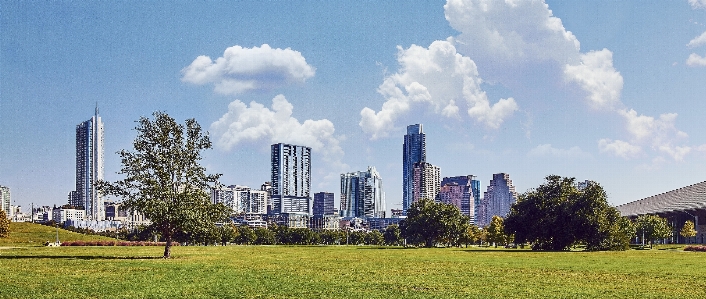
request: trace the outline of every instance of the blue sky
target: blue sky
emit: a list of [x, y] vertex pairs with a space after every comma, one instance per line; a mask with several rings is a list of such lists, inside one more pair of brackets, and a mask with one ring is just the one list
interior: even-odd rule
[[0, 184], [11, 187], [14, 204], [63, 204], [75, 184], [75, 125], [90, 118], [97, 102], [105, 125], [105, 177], [117, 181], [120, 164], [116, 151], [132, 147], [134, 121], [159, 109], [178, 119], [195, 118], [210, 134], [215, 148], [205, 153], [204, 163], [210, 173], [223, 173], [222, 183], [256, 187], [269, 179], [269, 145], [279, 141], [311, 146], [315, 152], [312, 190], [339, 193], [339, 173], [376, 167], [383, 178], [389, 210], [401, 204], [402, 142], [406, 124], [422, 123], [427, 134], [427, 161], [440, 167], [442, 176], [477, 174], [484, 190], [493, 173], [508, 172], [519, 193], [538, 185], [550, 174], [594, 180], [604, 185], [612, 204], [624, 203], [706, 180], [706, 134], [703, 117], [706, 107], [706, 0], [662, 1], [454, 1], [358, 2], [258, 2], [252, 1], [169, 4], [160, 2], [32, 2], [2, 1], [0, 51]]

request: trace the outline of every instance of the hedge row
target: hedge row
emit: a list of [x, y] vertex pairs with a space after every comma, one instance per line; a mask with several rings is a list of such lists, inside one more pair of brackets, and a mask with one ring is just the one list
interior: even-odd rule
[[706, 252], [706, 246], [687, 246], [683, 249], [686, 251], [695, 251]]
[[[61, 246], [166, 246], [166, 242], [156, 242], [134, 241], [82, 241], [68, 241], [61, 243]], [[179, 244], [175, 242], [172, 242], [172, 246], [178, 246]]]

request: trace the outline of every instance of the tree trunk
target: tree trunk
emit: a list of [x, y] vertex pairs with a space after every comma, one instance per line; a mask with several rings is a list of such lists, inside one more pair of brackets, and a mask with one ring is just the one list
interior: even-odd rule
[[165, 246], [163, 258], [165, 259], [169, 259], [170, 258], [172, 242], [172, 238], [171, 234], [167, 234], [165, 237], [166, 244]]

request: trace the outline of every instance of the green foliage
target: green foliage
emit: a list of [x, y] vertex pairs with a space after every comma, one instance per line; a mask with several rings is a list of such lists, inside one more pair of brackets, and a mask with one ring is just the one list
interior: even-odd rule
[[606, 193], [600, 185], [594, 182], [589, 183], [586, 187], [580, 190], [576, 186], [574, 178], [569, 178], [552, 175], [547, 177], [544, 184], [519, 196], [518, 202], [513, 205], [509, 214], [505, 220], [505, 229], [508, 234], [514, 235], [515, 243], [531, 243], [534, 250], [567, 250], [578, 244], [585, 244], [588, 250], [621, 250], [627, 248], [633, 228], [619, 213], [616, 209], [608, 204]]
[[684, 224], [684, 225], [680, 231], [680, 234], [682, 237], [689, 238], [696, 236], [697, 232], [695, 229], [694, 221], [693, 223], [691, 220], [687, 220]]
[[400, 228], [397, 224], [392, 224], [385, 228], [383, 235], [385, 244], [389, 246], [399, 246], [403, 244], [404, 240], [402, 237]]
[[509, 238], [506, 235], [504, 229], [504, 221], [502, 217], [496, 215], [493, 216], [490, 224], [486, 227], [487, 233], [487, 241], [494, 244], [496, 248], [500, 244], [506, 245]]
[[5, 238], [9, 237], [10, 231], [10, 221], [6, 214], [4, 210], [0, 210], [0, 238]]
[[642, 215], [637, 217], [636, 221], [637, 235], [649, 241], [651, 249], [656, 240], [663, 239], [671, 237], [673, 232], [671, 227], [668, 223], [666, 219], [661, 217], [657, 215]]
[[126, 208], [139, 212], [152, 221], [153, 225], [166, 242], [164, 257], [169, 258], [171, 243], [177, 235], [187, 239], [181, 241], [198, 240], [206, 243], [217, 240], [215, 222], [225, 219], [227, 215], [227, 207], [220, 204], [212, 204], [207, 190], [215, 186], [220, 175], [206, 175], [204, 167], [200, 166], [201, 151], [212, 147], [208, 136], [203, 133], [199, 124], [193, 119], [186, 120], [185, 125], [178, 124], [174, 119], [162, 112], [154, 112], [154, 120], [145, 117], [141, 117], [136, 128], [138, 135], [133, 143], [134, 151], [120, 150], [122, 166], [120, 173], [126, 175], [125, 179], [113, 183], [102, 181], [96, 185], [105, 194], [121, 197]]
[[407, 219], [401, 224], [401, 232], [403, 237], [412, 245], [422, 245], [426, 247], [433, 247], [440, 243], [446, 245], [460, 245], [459, 241], [466, 232], [470, 223], [470, 219], [466, 216], [461, 214], [459, 209], [452, 205], [441, 203], [437, 203], [428, 199], [422, 199], [413, 203], [407, 211]]

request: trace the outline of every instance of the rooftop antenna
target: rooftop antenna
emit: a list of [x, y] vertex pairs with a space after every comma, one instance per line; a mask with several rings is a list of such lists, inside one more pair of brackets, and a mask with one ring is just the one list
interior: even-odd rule
[[95, 115], [97, 116], [99, 113], [98, 105], [96, 101]]

